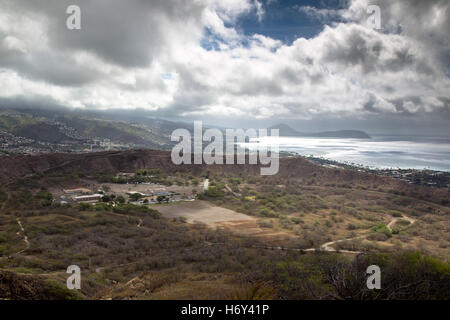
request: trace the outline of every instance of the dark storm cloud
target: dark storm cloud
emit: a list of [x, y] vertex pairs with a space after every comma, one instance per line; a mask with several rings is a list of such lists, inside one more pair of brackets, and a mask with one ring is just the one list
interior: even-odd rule
[[29, 78], [35, 80], [41, 80], [62, 86], [79, 86], [87, 84], [99, 79], [103, 76], [100, 72], [90, 68], [90, 66], [81, 66], [74, 60], [72, 56], [59, 52], [36, 51], [31, 54], [18, 51], [12, 51], [5, 47], [5, 43], [6, 35], [0, 34], [0, 67], [12, 69]]
[[432, 68], [428, 65], [426, 61], [414, 55], [409, 48], [407, 43], [395, 46], [388, 42], [384, 42], [374, 33], [355, 26], [356, 27], [347, 29], [342, 31], [343, 38], [335, 39], [329, 36], [324, 55], [325, 62], [336, 62], [346, 66], [358, 66], [365, 73], [384, 71], [395, 72], [401, 72], [407, 69], [414, 68], [417, 73], [433, 74]]
[[[33, 13], [38, 12], [45, 15], [49, 22], [49, 41], [51, 46], [56, 49], [72, 51], [83, 50], [91, 52], [108, 61], [124, 67], [143, 67], [149, 65], [153, 57], [166, 50], [172, 41], [164, 31], [169, 26], [181, 29], [188, 26], [199, 26], [199, 19], [204, 6], [200, 3], [187, 0], [181, 0], [176, 3], [164, 0], [154, 0], [150, 1], [140, 0], [99, 0], [91, 1], [69, 0], [36, 0], [32, 1], [26, 0], [7, 1], [8, 5], [17, 10], [27, 13]], [[81, 9], [81, 30], [74, 31], [67, 28], [66, 23], [68, 16], [65, 10], [71, 5], [78, 5]]]
[[[411, 38], [421, 43], [428, 52], [436, 58], [442, 68], [450, 68], [450, 38], [450, 1], [446, 0], [397, 0], [395, 1], [371, 0], [370, 5], [378, 5], [381, 9], [382, 27], [384, 32], [398, 32], [403, 35]], [[363, 11], [360, 18], [363, 20], [366, 19]], [[354, 3], [365, 2], [365, 1], [354, 0]]]
[[51, 98], [47, 96], [33, 95], [28, 96], [30, 97], [16, 96], [6, 98], [0, 97], [0, 109], [16, 109], [45, 110], [49, 111], [56, 110], [65, 110], [67, 111], [71, 109], [60, 104]]

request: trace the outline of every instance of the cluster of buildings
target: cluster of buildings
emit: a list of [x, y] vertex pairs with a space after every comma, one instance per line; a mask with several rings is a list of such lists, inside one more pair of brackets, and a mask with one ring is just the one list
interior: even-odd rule
[[11, 154], [44, 154], [58, 152], [72, 152], [76, 153], [104, 151], [109, 150], [124, 150], [136, 147], [136, 145], [132, 144], [115, 143], [108, 139], [83, 136], [74, 128], [62, 122], [50, 119], [38, 117], [34, 117], [26, 114], [17, 114], [13, 112], [0, 112], [0, 117], [3, 116], [10, 118], [32, 118], [37, 120], [41, 124], [46, 124], [57, 128], [63, 134], [68, 137], [67, 141], [62, 141], [59, 143], [52, 143], [24, 137], [0, 129], [0, 153]]
[[450, 188], [450, 172], [427, 170], [406, 169], [402, 169], [392, 170], [386, 169], [384, 170], [380, 170], [380, 173], [389, 176], [406, 181], [411, 184], [414, 184], [426, 186], [444, 188]]
[[164, 191], [159, 192], [154, 192], [150, 194], [146, 194], [139, 192], [128, 192], [127, 194], [131, 196], [135, 194], [139, 195], [139, 199], [135, 201], [131, 201], [130, 203], [136, 205], [152, 204], [166, 202], [194, 201], [195, 199], [195, 195], [187, 195], [169, 191], [170, 192]]
[[417, 169], [380, 169], [368, 167], [358, 166], [354, 164], [342, 163], [332, 160], [310, 156], [307, 159], [313, 162], [329, 168], [340, 169], [338, 168], [355, 170], [362, 172], [375, 174], [388, 176], [397, 179], [413, 184], [431, 187], [446, 188], [450, 188], [450, 172], [424, 169], [421, 170]]
[[70, 143], [51, 143], [32, 139], [12, 134], [4, 131], [0, 131], [0, 151], [7, 154], [45, 154], [55, 152], [59, 152], [76, 151], [74, 148], [75, 145]]
[[[169, 191], [161, 191], [153, 192], [148, 194], [135, 191], [130, 191], [126, 193], [129, 199], [129, 203], [136, 205], [142, 205], [166, 202], [193, 201], [195, 200], [195, 195], [190, 195]], [[61, 204], [74, 203], [96, 203], [102, 201], [103, 197], [105, 196], [102, 190], [98, 190], [97, 193], [93, 193], [90, 189], [84, 188], [77, 188], [75, 189], [67, 189], [63, 190], [64, 193], [61, 197]]]
[[19, 136], [14, 135], [10, 133], [4, 131], [0, 131], [0, 146], [2, 150], [10, 152], [32, 153], [35, 152], [34, 148], [30, 146], [34, 141], [34, 140], [27, 138]]

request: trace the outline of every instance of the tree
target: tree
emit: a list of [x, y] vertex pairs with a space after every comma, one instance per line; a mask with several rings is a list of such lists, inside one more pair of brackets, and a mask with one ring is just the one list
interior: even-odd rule
[[51, 201], [53, 199], [53, 195], [51, 193], [44, 190], [40, 190], [35, 196], [36, 199], [44, 200], [48, 200]]
[[222, 198], [224, 195], [223, 191], [217, 187], [210, 187], [209, 189], [205, 191], [205, 195], [209, 197], [220, 198]]
[[125, 203], [125, 199], [122, 195], [118, 195], [120, 196], [117, 196], [116, 201], [121, 204]]
[[[450, 295], [450, 265], [431, 257], [426, 256], [418, 252], [402, 252], [404, 253], [384, 254], [358, 255], [353, 261], [349, 262], [342, 260], [333, 262], [327, 261], [321, 265], [329, 282], [335, 289], [339, 296], [345, 299], [349, 299], [358, 300], [362, 299], [367, 300], [377, 299], [382, 300], [412, 300], [447, 299]], [[369, 290], [366, 285], [367, 273], [367, 268], [372, 265], [376, 265], [380, 267], [382, 271], [382, 285], [381, 290]]]
[[134, 193], [130, 195], [130, 200], [135, 201], [136, 201], [142, 198], [142, 195], [138, 193]]

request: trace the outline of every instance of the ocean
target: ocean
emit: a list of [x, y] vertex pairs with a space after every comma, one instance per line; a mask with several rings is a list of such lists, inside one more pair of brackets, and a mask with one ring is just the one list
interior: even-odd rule
[[[286, 151], [295, 152], [301, 155], [306, 156], [322, 157], [328, 159], [350, 164], [362, 165], [367, 167], [383, 169], [389, 168], [414, 169], [427, 169], [450, 172], [450, 137], [434, 137], [402, 136], [386, 135], [384, 136], [372, 136], [372, 139], [354, 139], [287, 137], [267, 137], [259, 139], [260, 143], [270, 145], [277, 141], [279, 145], [280, 151]], [[247, 145], [252, 148], [253, 142]]]

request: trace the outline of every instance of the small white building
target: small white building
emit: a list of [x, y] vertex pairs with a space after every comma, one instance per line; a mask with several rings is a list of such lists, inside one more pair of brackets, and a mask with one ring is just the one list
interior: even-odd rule
[[74, 197], [73, 196], [73, 200], [77, 202], [82, 202], [86, 203], [93, 202], [97, 202], [101, 200], [103, 196], [102, 194], [92, 194], [90, 195], [86, 195]]

